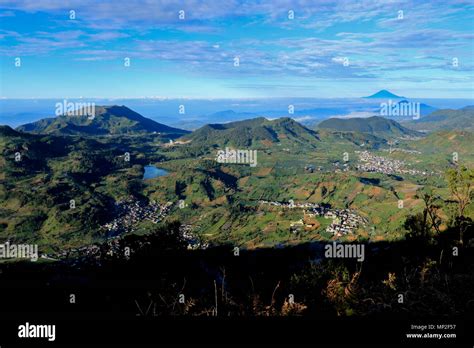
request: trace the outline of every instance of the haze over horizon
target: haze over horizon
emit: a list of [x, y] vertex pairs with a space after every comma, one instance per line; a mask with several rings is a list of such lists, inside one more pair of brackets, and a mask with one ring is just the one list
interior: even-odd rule
[[283, 0], [268, 2], [231, 1], [223, 3], [185, 1], [179, 4], [166, 1], [147, 2], [125, 1], [104, 1], [99, 4], [91, 1], [14, 1], [2, 0], [0, 4], [1, 98], [115, 98], [119, 99], [148, 97], [204, 99], [293, 98], [359, 98], [386, 89], [393, 93], [411, 98], [458, 98], [473, 99], [474, 80], [472, 55], [474, 48], [472, 28], [463, 24], [473, 20], [473, 3], [468, 1], [421, 3], [414, 1], [398, 1], [387, 3], [338, 1], [290, 2]]

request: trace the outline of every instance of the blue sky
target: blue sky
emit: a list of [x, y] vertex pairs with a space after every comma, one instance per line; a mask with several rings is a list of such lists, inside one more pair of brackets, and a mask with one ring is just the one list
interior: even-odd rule
[[[172, 98], [335, 97], [357, 97], [372, 94], [381, 88], [410, 97], [453, 98], [474, 98], [474, 1], [311, 1], [295, 0], [251, 1], [225, 0], [155, 1], [112, 1], [0, 0], [0, 44], [1, 66], [0, 97], [5, 98], [126, 98], [149, 97]], [[15, 67], [16, 58], [21, 58], [21, 67]], [[126, 58], [130, 58], [130, 66], [123, 66]], [[294, 19], [289, 18], [289, 11], [294, 11]], [[70, 18], [71, 10], [75, 12], [75, 19]], [[185, 18], [178, 18], [183, 9]], [[240, 66], [234, 66], [236, 56]]]

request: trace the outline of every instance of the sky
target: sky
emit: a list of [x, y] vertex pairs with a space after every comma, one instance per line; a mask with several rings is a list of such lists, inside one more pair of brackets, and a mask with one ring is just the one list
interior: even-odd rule
[[397, 94], [417, 98], [474, 98], [474, 0], [468, 1], [335, 1], [273, 0], [269, 1], [211, 0], [166, 1], [162, 0], [106, 0], [102, 1], [82, 0], [0, 0], [0, 98], [201, 98], [205, 99], [234, 98], [306, 97], [321, 98], [349, 98], [369, 95], [381, 89], [387, 89]]

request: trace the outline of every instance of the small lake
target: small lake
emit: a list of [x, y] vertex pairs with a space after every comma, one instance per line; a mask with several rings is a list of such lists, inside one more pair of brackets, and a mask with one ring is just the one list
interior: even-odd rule
[[168, 174], [169, 173], [167, 170], [163, 169], [157, 167], [152, 165], [149, 165], [144, 167], [145, 172], [144, 170], [143, 180], [150, 179], [157, 177], [164, 176]]

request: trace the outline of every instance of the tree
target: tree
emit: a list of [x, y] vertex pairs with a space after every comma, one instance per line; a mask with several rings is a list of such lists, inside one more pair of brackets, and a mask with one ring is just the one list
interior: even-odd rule
[[459, 166], [455, 168], [447, 170], [447, 174], [448, 186], [451, 192], [451, 193], [458, 205], [458, 217], [464, 217], [464, 213], [466, 208], [471, 202], [474, 194], [473, 190], [474, 184], [474, 169], [469, 169], [464, 166]]
[[409, 217], [406, 220], [404, 225], [405, 229], [409, 231], [406, 236], [407, 239], [429, 244], [431, 241], [435, 231], [438, 235], [440, 231], [439, 227], [441, 223], [438, 212], [440, 208], [440, 197], [434, 195], [432, 191], [425, 188], [417, 193], [416, 198], [421, 198], [425, 205], [423, 212]]
[[463, 244], [464, 236], [465, 232], [470, 228], [472, 228], [472, 220], [464, 215], [466, 207], [471, 203], [474, 193], [473, 186], [474, 188], [474, 170], [466, 168], [465, 166], [459, 166], [455, 168], [448, 170], [447, 174], [448, 186], [454, 199], [457, 204], [457, 216], [455, 216], [455, 225], [457, 225], [459, 229], [459, 239], [461, 244]]

